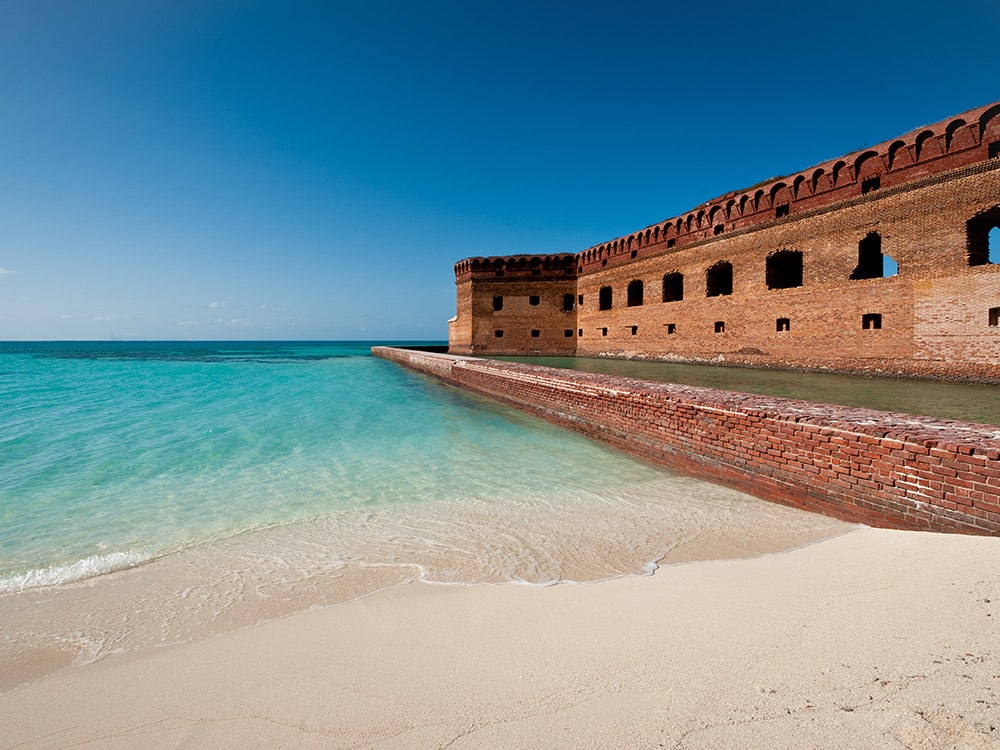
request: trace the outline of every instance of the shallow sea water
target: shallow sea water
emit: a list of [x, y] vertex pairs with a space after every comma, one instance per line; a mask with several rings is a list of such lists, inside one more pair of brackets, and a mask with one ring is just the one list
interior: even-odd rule
[[594, 442], [369, 356], [370, 343], [154, 344], [0, 344], [0, 665], [0, 689], [64, 663], [93, 661], [106, 654], [184, 641], [313, 607], [345, 602], [413, 579], [439, 584], [590, 581], [649, 572], [658, 564], [716, 557], [741, 557], [795, 546], [842, 531], [845, 525], [652, 467]]

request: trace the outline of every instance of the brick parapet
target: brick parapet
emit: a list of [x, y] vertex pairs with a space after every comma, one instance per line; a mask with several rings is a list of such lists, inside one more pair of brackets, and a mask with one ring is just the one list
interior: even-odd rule
[[737, 488], [772, 501], [876, 526], [999, 535], [1000, 531], [1000, 427], [641, 380], [498, 361], [378, 347], [373, 354], [436, 377], [449, 384], [487, 396], [674, 470]]

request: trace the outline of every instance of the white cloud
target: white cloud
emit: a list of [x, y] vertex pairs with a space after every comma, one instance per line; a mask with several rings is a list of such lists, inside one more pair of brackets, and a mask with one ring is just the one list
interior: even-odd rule
[[113, 315], [99, 315], [94, 318], [95, 321], [114, 321], [117, 317]]
[[14, 275], [15, 273], [14, 271], [7, 269], [3, 267], [0, 267], [0, 276], [7, 275]]
[[218, 301], [213, 301], [208, 304], [208, 309], [218, 309], [224, 306], [224, 302]]
[[283, 306], [277, 306], [264, 303], [264, 304], [259, 305], [258, 309], [262, 311], [271, 312], [288, 312], [288, 308]]
[[58, 316], [60, 320], [69, 320], [73, 318], [73, 316], [68, 314], [61, 314]]
[[217, 319], [213, 321], [213, 325], [218, 325], [226, 327], [251, 327], [253, 323], [243, 318], [234, 318], [229, 320], [221, 319]]

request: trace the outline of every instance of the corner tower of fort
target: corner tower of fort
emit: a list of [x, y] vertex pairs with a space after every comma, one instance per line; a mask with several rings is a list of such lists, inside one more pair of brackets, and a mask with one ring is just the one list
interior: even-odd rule
[[727, 193], [684, 214], [574, 254], [469, 258], [456, 264], [457, 314], [449, 323], [449, 350], [458, 354], [561, 354], [674, 360], [1000, 382], [1000, 106], [999, 102], [972, 110], [873, 147], [744, 190]]

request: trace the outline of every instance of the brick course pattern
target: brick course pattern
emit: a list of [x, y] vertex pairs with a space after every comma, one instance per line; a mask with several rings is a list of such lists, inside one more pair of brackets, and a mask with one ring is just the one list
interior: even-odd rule
[[[469, 258], [456, 264], [457, 314], [449, 323], [449, 350], [458, 354], [575, 354], [952, 379], [1000, 383], [1000, 103], [995, 103], [798, 173], [718, 197], [684, 214], [574, 254]], [[885, 256], [898, 265], [898, 274], [883, 274]]]
[[736, 488], [771, 501], [879, 527], [1000, 535], [1000, 427], [831, 405], [467, 357], [376, 346], [375, 355], [435, 377], [454, 386], [484, 395], [677, 471]]

